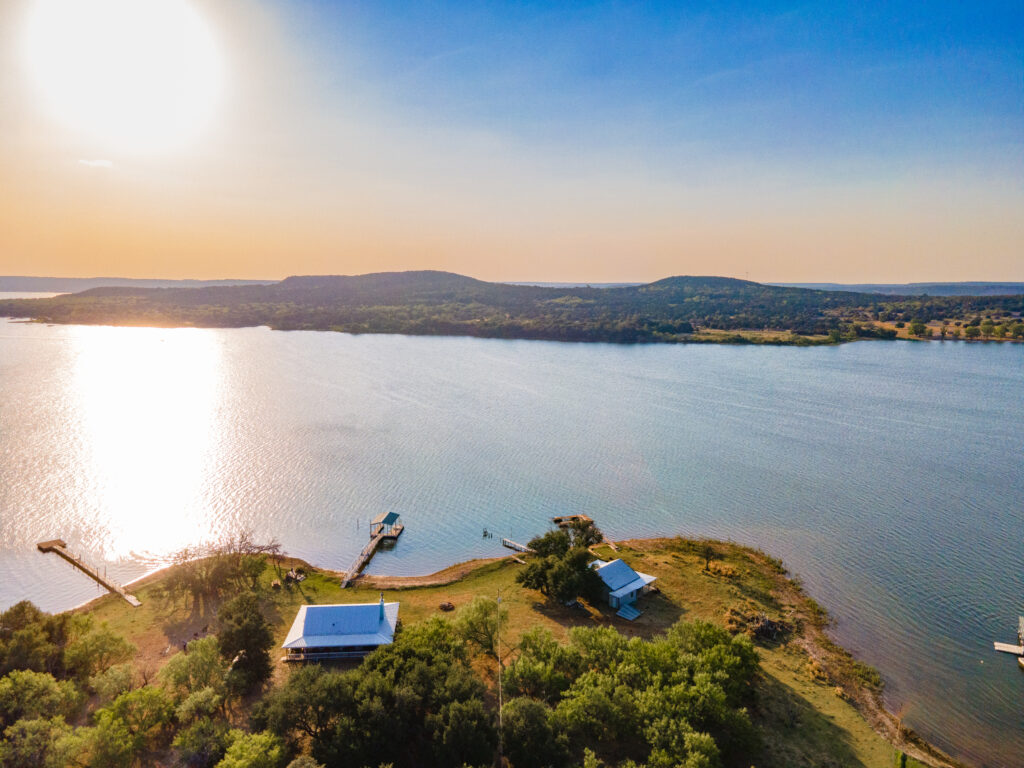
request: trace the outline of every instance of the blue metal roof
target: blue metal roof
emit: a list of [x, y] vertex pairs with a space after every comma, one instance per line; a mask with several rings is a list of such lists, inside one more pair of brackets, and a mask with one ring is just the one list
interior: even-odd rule
[[596, 571], [607, 587], [611, 590], [616, 590], [638, 579], [638, 575], [624, 560], [617, 559], [598, 566]]
[[342, 647], [347, 646], [382, 645], [391, 643], [397, 623], [399, 603], [380, 603], [357, 604], [311, 605], [301, 606], [282, 647], [287, 648]]
[[642, 588], [656, 580], [656, 577], [634, 571], [630, 566], [619, 558], [610, 562], [596, 561], [592, 564], [604, 583], [610, 591], [611, 597], [619, 597]]

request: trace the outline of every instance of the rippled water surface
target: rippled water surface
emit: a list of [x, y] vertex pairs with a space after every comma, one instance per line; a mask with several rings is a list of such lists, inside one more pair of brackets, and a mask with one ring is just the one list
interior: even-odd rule
[[398, 547], [372, 561], [373, 573], [421, 574], [470, 557], [499, 554], [496, 539], [482, 539], [483, 528], [521, 540], [545, 528], [552, 514], [585, 510], [614, 538], [680, 533], [732, 538], [779, 555], [836, 617], [838, 640], [884, 673], [891, 705], [910, 726], [952, 751], [992, 766], [1017, 765], [1024, 750], [1024, 679], [1012, 657], [992, 653], [992, 639], [1013, 640], [1017, 614], [1024, 611], [1024, 464], [1024, 345], [879, 342], [810, 349], [725, 346], [620, 346], [242, 330], [144, 329], [36, 325], [0, 320], [0, 607], [26, 597], [53, 611], [93, 598], [98, 588], [57, 559], [34, 551], [36, 541], [58, 536], [124, 581], [142, 574], [180, 547], [242, 528], [280, 540], [289, 552], [323, 566], [345, 569], [366, 539], [367, 522], [382, 510], [399, 510], [408, 526]]

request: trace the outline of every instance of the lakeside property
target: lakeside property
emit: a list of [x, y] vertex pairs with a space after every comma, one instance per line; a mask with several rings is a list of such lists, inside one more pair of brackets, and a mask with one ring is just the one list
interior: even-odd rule
[[[929, 766], [959, 765], [921, 741], [882, 707], [877, 673], [859, 664], [827, 638], [825, 612], [786, 576], [780, 563], [754, 550], [723, 542], [699, 542], [678, 538], [619, 542], [617, 553], [605, 544], [594, 547], [595, 557], [622, 558], [638, 570], [657, 575], [658, 591], [640, 598], [641, 615], [633, 621], [622, 620], [608, 604], [596, 603], [567, 608], [515, 583], [523, 567], [512, 556], [456, 566], [429, 577], [360, 577], [347, 590], [341, 590], [341, 574], [289, 559], [278, 564], [279, 569], [302, 567], [308, 577], [301, 581], [288, 581], [279, 589], [271, 588], [275, 570], [268, 566], [260, 580], [261, 602], [273, 628], [275, 645], [281, 645], [301, 605], [389, 602], [400, 604], [402, 624], [407, 628], [446, 614], [440, 606], [449, 603], [457, 612], [479, 596], [500, 597], [509, 617], [503, 643], [511, 651], [524, 631], [542, 626], [563, 642], [572, 627], [611, 627], [630, 637], [655, 638], [680, 620], [704, 620], [740, 633], [763, 614], [784, 629], [776, 638], [755, 638], [761, 669], [752, 716], [765, 745], [757, 766], [806, 766], [835, 765], [891, 768], [895, 746]], [[144, 604], [136, 610], [111, 597], [104, 597], [81, 609], [137, 646], [136, 665], [152, 670], [160, 669], [182, 644], [215, 631], [217, 603], [173, 604], [161, 596], [171, 572], [163, 570], [134, 585]], [[284, 661], [277, 662], [274, 683], [280, 685], [289, 675]]]
[[[402, 510], [409, 525], [398, 547], [377, 555], [368, 572], [407, 575], [501, 552], [498, 536], [525, 542], [558, 511], [586, 508], [613, 538], [685, 534], [739, 540], [780, 556], [836, 617], [836, 640], [884, 674], [888, 707], [941, 748], [978, 764], [1013, 767], [1024, 745], [1016, 660], [991, 651], [1021, 609], [1018, 447], [1024, 424], [1021, 347], [1008, 344], [853, 344], [802, 349], [703, 345], [595, 345], [245, 330], [159, 330], [0, 322], [0, 416], [0, 450], [11, 458], [0, 466], [6, 508], [20, 510], [3, 523], [1, 605], [33, 595], [47, 611], [67, 610], [98, 593], [92, 581], [34, 549], [37, 542], [61, 536], [90, 563], [125, 584], [158, 566], [190, 541], [215, 539], [219, 531], [246, 528], [262, 539], [279, 535], [287, 552], [338, 571], [349, 568], [367, 538], [368, 521], [385, 509]], [[481, 539], [481, 513], [496, 538]]]

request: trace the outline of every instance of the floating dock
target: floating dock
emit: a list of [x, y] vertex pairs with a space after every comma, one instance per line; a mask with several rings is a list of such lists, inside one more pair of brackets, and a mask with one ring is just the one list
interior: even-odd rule
[[373, 520], [370, 525], [370, 541], [361, 551], [341, 582], [341, 588], [345, 588], [361, 573], [375, 553], [380, 544], [386, 541], [396, 541], [404, 530], [404, 526], [401, 522], [399, 514], [394, 512], [383, 513]]
[[63, 558], [109, 591], [120, 596], [133, 607], [138, 607], [142, 604], [136, 597], [128, 593], [125, 588], [92, 566], [84, 562], [82, 558], [68, 551], [66, 542], [60, 539], [38, 542], [37, 549], [44, 553], [52, 552]]

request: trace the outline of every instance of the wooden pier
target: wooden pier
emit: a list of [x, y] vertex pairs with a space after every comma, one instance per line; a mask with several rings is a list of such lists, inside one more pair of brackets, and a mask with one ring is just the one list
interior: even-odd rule
[[1024, 646], [998, 642], [994, 642], [994, 651], [1009, 653], [1020, 656], [1024, 656]]
[[372, 521], [370, 527], [370, 541], [361, 551], [350, 568], [346, 572], [341, 584], [343, 589], [348, 587], [351, 582], [361, 573], [375, 553], [380, 544], [386, 541], [396, 541], [404, 530], [404, 526], [400, 521], [399, 513], [383, 513]]
[[66, 542], [57, 539], [38, 543], [37, 547], [39, 551], [44, 553], [53, 552], [80, 570], [110, 592], [118, 595], [135, 608], [142, 604], [136, 597], [128, 593], [125, 588], [92, 566], [84, 562], [81, 557], [68, 551]]
[[[1024, 658], [1024, 616], [1018, 618], [1017, 644], [998, 642], [994, 642], [994, 650], [1000, 652], [1010, 653]], [[1021, 665], [1024, 666], [1024, 661]]]
[[531, 548], [507, 538], [502, 538], [501, 541], [502, 546], [520, 552], [529, 553], [534, 551]]

